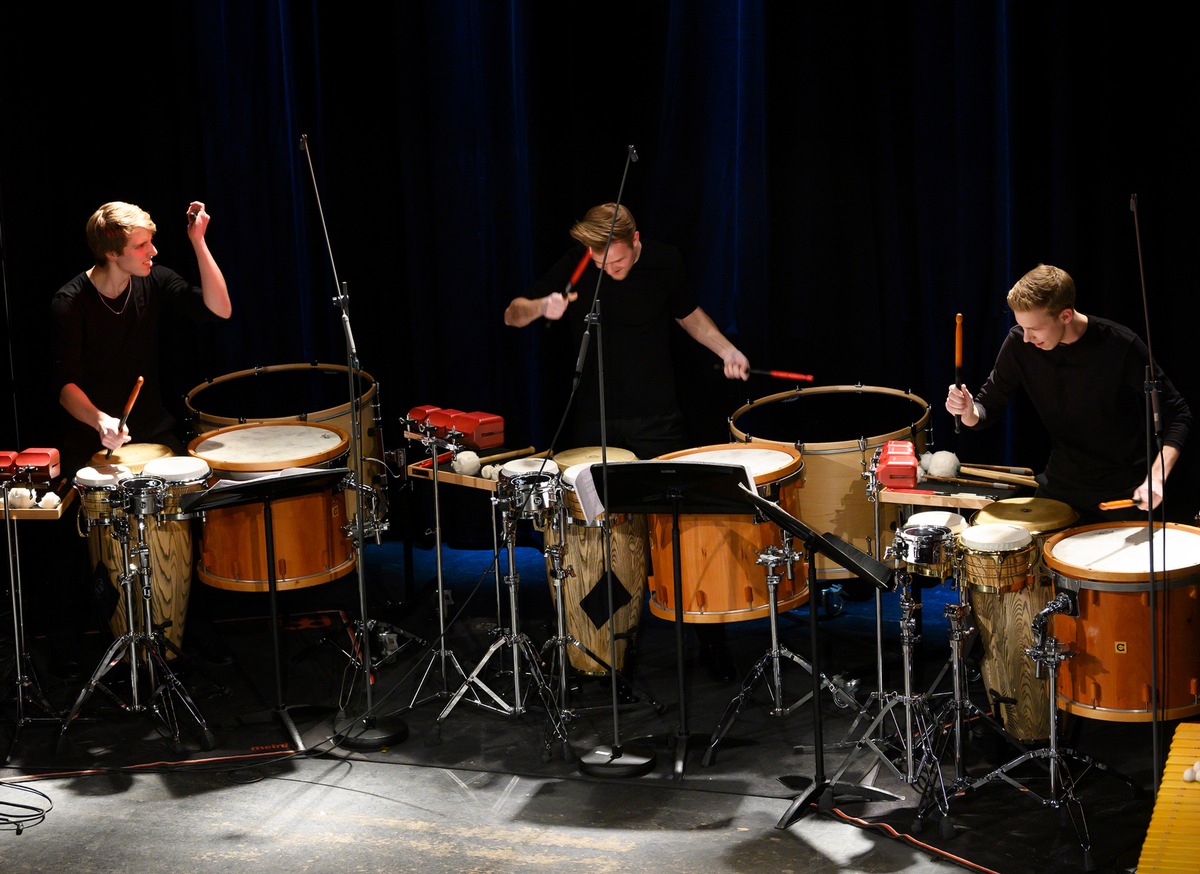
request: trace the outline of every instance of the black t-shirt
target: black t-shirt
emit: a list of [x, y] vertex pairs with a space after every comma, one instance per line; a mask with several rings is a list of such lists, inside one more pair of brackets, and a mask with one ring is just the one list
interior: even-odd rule
[[[161, 343], [178, 343], [191, 334], [189, 322], [218, 319], [204, 304], [201, 291], [168, 268], [156, 265], [147, 277], [131, 276], [129, 288], [114, 300], [103, 299], [84, 271], [56, 292], [51, 303], [53, 338], [53, 390], [57, 393], [70, 382], [79, 386], [98, 409], [119, 418], [139, 375], [145, 380], [126, 424], [135, 443], [170, 430], [175, 425], [162, 400], [159, 366]], [[74, 419], [60, 407], [64, 463], [80, 464], [101, 447], [96, 430]]]
[[[607, 417], [612, 420], [631, 419], [677, 414], [678, 410], [670, 350], [670, 330], [673, 319], [683, 319], [696, 309], [697, 302], [687, 285], [684, 264], [679, 249], [642, 239], [641, 255], [623, 280], [617, 281], [605, 275], [600, 285], [600, 324], [603, 343]], [[562, 321], [569, 324], [576, 351], [579, 346], [595, 293], [598, 270], [591, 262], [575, 286], [580, 298], [570, 305]], [[596, 334], [593, 330], [576, 406], [576, 415], [586, 422], [599, 419]], [[535, 299], [557, 291], [561, 293], [584, 252], [581, 246], [568, 251], [529, 291], [528, 296]]]

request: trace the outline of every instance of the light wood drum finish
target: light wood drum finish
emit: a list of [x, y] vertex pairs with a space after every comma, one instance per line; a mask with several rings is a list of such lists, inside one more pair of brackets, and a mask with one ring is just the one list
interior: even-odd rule
[[[353, 542], [344, 529], [348, 521], [346, 496], [340, 488], [334, 487], [308, 494], [271, 500], [277, 589], [284, 590], [314, 586], [340, 578], [356, 566]], [[348, 455], [348, 435], [337, 427], [307, 423], [255, 423], [219, 429], [195, 438], [188, 447], [191, 455], [207, 462], [218, 479], [247, 480], [294, 467], [341, 467]], [[198, 575], [207, 584], [228, 590], [264, 592], [269, 590], [263, 503], [253, 503], [205, 511]]]
[[1007, 731], [1023, 743], [1049, 738], [1050, 699], [1047, 678], [1037, 678], [1036, 665], [1024, 650], [1034, 645], [1032, 619], [1053, 596], [1052, 587], [1039, 581], [1030, 580], [1029, 571], [1033, 546], [1031, 532], [1019, 526], [1002, 524], [968, 526], [960, 535], [961, 557], [960, 583], [967, 588], [982, 650], [980, 668], [987, 693]]
[[[775, 525], [748, 514], [681, 514], [679, 522], [683, 603], [682, 612], [684, 622], [705, 624], [744, 621], [766, 617], [769, 612], [767, 568], [757, 564], [758, 553], [768, 547], [781, 544], [781, 532]], [[723, 444], [696, 448], [661, 456], [665, 460], [743, 465], [749, 472], [760, 493], [773, 500], [792, 515], [798, 515], [798, 478], [804, 466], [797, 449], [779, 446]], [[675, 614], [672, 516], [657, 514], [650, 517], [652, 567], [649, 608], [654, 615], [674, 622]], [[779, 612], [789, 611], [808, 601], [807, 570], [802, 561], [793, 566], [793, 574], [782, 579], [777, 592]]]
[[[1077, 653], [1061, 664], [1058, 682], [1058, 708], [1083, 717], [1118, 722], [1150, 722], [1153, 716], [1151, 686], [1156, 686], [1160, 720], [1174, 720], [1194, 716], [1200, 712], [1200, 529], [1176, 524], [1156, 525], [1153, 541], [1155, 635], [1151, 636], [1151, 544], [1147, 526], [1139, 521], [1082, 526], [1057, 534], [1045, 543], [1044, 559], [1056, 587], [1078, 594], [1078, 616], [1054, 615], [1052, 627], [1055, 637]], [[1153, 684], [1152, 655], [1157, 640], [1157, 682]]]
[[[918, 456], [926, 449], [930, 406], [916, 395], [885, 387], [844, 385], [805, 388], [763, 397], [739, 408], [730, 418], [730, 431], [735, 440], [754, 444], [781, 445], [800, 449], [804, 472], [796, 498], [796, 515], [815, 531], [835, 534], [871, 555], [879, 557], [881, 550], [875, 540], [875, 505], [867, 500], [864, 476], [875, 452], [890, 440], [911, 440]], [[846, 579], [853, 574], [822, 556], [817, 556], [817, 574], [823, 579]], [[880, 504], [880, 534], [892, 530], [898, 522], [898, 504]]]
[[[297, 363], [260, 367], [215, 377], [193, 388], [185, 397], [193, 436], [239, 424], [305, 422], [336, 427], [349, 434], [352, 422], [350, 371], [345, 365], [314, 363]], [[362, 456], [382, 459], [381, 421], [376, 413], [379, 401], [377, 385], [369, 373], [359, 370], [355, 374], [354, 388], [362, 432]]]

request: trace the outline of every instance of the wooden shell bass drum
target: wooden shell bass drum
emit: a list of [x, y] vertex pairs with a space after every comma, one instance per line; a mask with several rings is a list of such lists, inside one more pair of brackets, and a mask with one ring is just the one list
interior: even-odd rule
[[[845, 385], [804, 388], [763, 397], [739, 408], [729, 419], [732, 438], [745, 443], [786, 445], [798, 449], [805, 464], [798, 492], [798, 518], [820, 533], [833, 533], [871, 555], [876, 555], [875, 505], [867, 500], [864, 475], [876, 450], [889, 440], [912, 440], [918, 456], [926, 450], [931, 407], [915, 394], [877, 386]], [[817, 574], [823, 579], [845, 579], [853, 574], [817, 555]], [[879, 504], [881, 535], [897, 525], [899, 504]]]
[[[273, 365], [244, 370], [210, 379], [192, 389], [184, 398], [194, 437], [212, 430], [245, 423], [303, 422], [332, 425], [350, 433], [351, 423], [349, 369], [343, 365], [313, 363]], [[361, 421], [364, 456], [371, 458], [382, 458], [376, 413], [378, 399], [376, 382], [366, 371], [358, 370], [355, 375]]]

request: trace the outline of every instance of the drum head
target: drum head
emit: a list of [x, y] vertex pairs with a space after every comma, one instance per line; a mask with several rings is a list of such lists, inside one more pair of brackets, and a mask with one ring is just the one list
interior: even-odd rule
[[1026, 529], [1016, 525], [995, 523], [984, 525], [973, 525], [961, 532], [959, 538], [963, 547], [983, 552], [1004, 552], [1022, 549], [1032, 543], [1032, 534]]
[[530, 458], [514, 459], [505, 463], [501, 469], [501, 475], [506, 478], [510, 478], [527, 474], [559, 474], [559, 466], [553, 459], [539, 458]]
[[[564, 450], [555, 454], [552, 459], [563, 469], [585, 463], [598, 463], [602, 461], [600, 446], [590, 446]], [[628, 450], [611, 446], [607, 448], [606, 459], [609, 463], [632, 461], [638, 460], [635, 454]]]
[[75, 483], [80, 488], [96, 488], [115, 487], [122, 481], [130, 478], [132, 474], [129, 468], [121, 465], [102, 465], [85, 467], [76, 472]]
[[1073, 524], [1079, 518], [1077, 513], [1070, 505], [1054, 500], [1032, 497], [1004, 499], [995, 502], [978, 511], [973, 518], [973, 524], [1007, 524], [1016, 525], [1029, 530], [1034, 536], [1062, 530]]
[[[1146, 524], [1139, 522], [1088, 525], [1065, 531], [1051, 538], [1045, 545], [1045, 560], [1048, 565], [1067, 576], [1078, 579], [1119, 582], [1132, 582], [1148, 579], [1150, 563], [1150, 539]], [[1160, 525], [1156, 526], [1153, 542], [1154, 570], [1170, 579], [1187, 576], [1200, 566], [1200, 529], [1169, 522], [1165, 529]]]
[[965, 518], [960, 514], [950, 511], [935, 510], [916, 513], [908, 517], [904, 524], [905, 529], [911, 526], [938, 526], [948, 528], [953, 534], [960, 534], [967, 526]]
[[190, 456], [177, 456], [172, 458], [157, 459], [147, 463], [143, 471], [146, 476], [155, 477], [169, 483], [188, 482], [206, 478], [210, 473], [210, 467], [203, 459]]
[[110, 457], [106, 458], [107, 450], [102, 450], [93, 455], [91, 461], [91, 466], [96, 468], [106, 465], [123, 465], [135, 473], [140, 472], [148, 462], [157, 459], [172, 457], [174, 453], [169, 446], [158, 444], [149, 444], [129, 443], [114, 451]]
[[347, 453], [348, 435], [339, 428], [309, 423], [276, 424], [272, 423], [255, 423], [224, 428], [209, 432], [194, 439], [189, 446], [189, 454], [203, 460], [215, 471], [268, 472], [321, 464]]
[[769, 484], [799, 471], [802, 466], [800, 453], [792, 447], [778, 446], [735, 446], [720, 444], [685, 450], [658, 457], [659, 459], [743, 466], [757, 485]]

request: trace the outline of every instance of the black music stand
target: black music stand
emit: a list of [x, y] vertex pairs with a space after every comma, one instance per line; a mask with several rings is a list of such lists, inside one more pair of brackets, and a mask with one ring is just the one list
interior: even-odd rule
[[224, 480], [205, 491], [182, 496], [180, 502], [181, 513], [190, 513], [261, 502], [264, 508], [264, 528], [275, 674], [276, 704], [274, 711], [283, 724], [298, 752], [307, 751], [284, 700], [284, 687], [277, 604], [277, 581], [272, 514], [272, 504], [274, 500], [308, 494], [328, 488], [344, 480], [349, 473], [349, 468], [342, 467], [329, 469], [291, 469], [245, 481]]
[[[879, 561], [832, 533], [819, 534], [776, 504], [760, 496], [755, 491], [743, 488], [743, 499], [757, 508], [775, 524], [804, 541], [808, 566], [810, 639], [813, 691], [815, 773], [810, 786], [795, 797], [775, 827], [785, 829], [808, 813], [813, 799], [817, 801], [818, 809], [824, 813], [832, 810], [836, 795], [864, 800], [901, 800], [895, 794], [869, 786], [831, 781], [825, 775], [824, 760], [823, 727], [819, 696], [821, 671], [818, 641], [817, 603], [820, 594], [815, 559], [818, 552], [839, 566], [872, 583], [881, 591], [891, 591], [894, 587], [895, 569]], [[788, 785], [797, 782], [798, 778], [782, 777], [781, 781]]]
[[675, 740], [674, 775], [682, 779], [687, 751], [688, 737], [684, 651], [682, 568], [679, 534], [680, 515], [704, 515], [746, 513], [746, 502], [743, 489], [751, 481], [747, 470], [739, 465], [657, 460], [613, 465], [608, 468], [608, 500], [605, 513], [659, 514], [670, 513], [672, 517], [672, 539], [679, 706], [679, 723]]

